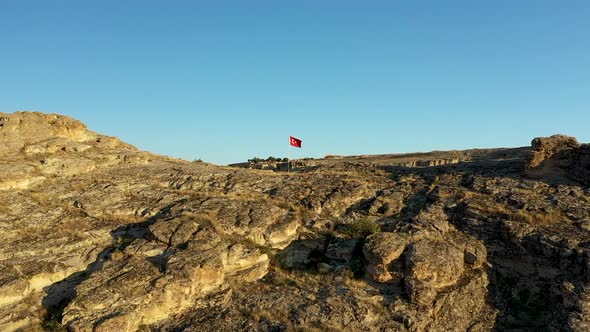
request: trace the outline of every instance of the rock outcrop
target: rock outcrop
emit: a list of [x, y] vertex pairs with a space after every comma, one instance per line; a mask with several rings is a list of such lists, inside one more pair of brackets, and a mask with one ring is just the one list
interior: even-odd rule
[[554, 178], [565, 177], [581, 183], [590, 186], [590, 144], [581, 145], [575, 138], [562, 135], [555, 135], [550, 137], [537, 138], [532, 141], [532, 149], [527, 160], [525, 165], [528, 176], [535, 178]]
[[[314, 160], [314, 165], [289, 173], [226, 167], [174, 159], [143, 152], [118, 140], [91, 132], [81, 122], [59, 115], [22, 112], [0, 116], [0, 331], [68, 330], [73, 331], [221, 331], [236, 330], [279, 331], [304, 329], [366, 331], [435, 331], [552, 330], [587, 331], [590, 302], [590, 190], [583, 185], [587, 179], [588, 146], [562, 136], [535, 141], [529, 161], [522, 157], [523, 149], [428, 154], [408, 168], [382, 155], [370, 163], [369, 157]], [[560, 174], [565, 181], [549, 182], [546, 176]], [[469, 163], [454, 162], [464, 155], [472, 156]], [[534, 180], [523, 177], [525, 161], [527, 176], [541, 176]]]
[[581, 146], [575, 138], [563, 135], [553, 135], [555, 136], [536, 138], [531, 142], [532, 150], [527, 161], [527, 168], [532, 168], [539, 167], [542, 162], [561, 152], [567, 152], [578, 149]]

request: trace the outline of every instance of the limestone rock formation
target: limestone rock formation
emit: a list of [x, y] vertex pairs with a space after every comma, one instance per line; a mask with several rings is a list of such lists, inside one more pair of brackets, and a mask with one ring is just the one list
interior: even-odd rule
[[[587, 186], [588, 146], [562, 136], [535, 141], [529, 160], [525, 158], [530, 149], [500, 149], [318, 159], [292, 173], [224, 167], [169, 158], [140, 151], [116, 139], [91, 132], [79, 121], [59, 115], [21, 112], [0, 115], [0, 331], [204, 331], [274, 331], [297, 330], [360, 331], [444, 331], [549, 330], [586, 331], [588, 327], [590, 267], [590, 191]], [[552, 171], [564, 176], [559, 182], [548, 176]]]

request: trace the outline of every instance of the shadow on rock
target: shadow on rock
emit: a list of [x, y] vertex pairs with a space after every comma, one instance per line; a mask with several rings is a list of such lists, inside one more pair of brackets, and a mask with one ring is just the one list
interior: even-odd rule
[[[179, 200], [163, 208], [155, 215], [142, 222], [121, 226], [111, 232], [112, 240], [113, 245], [105, 249], [98, 255], [96, 260], [87, 266], [85, 270], [74, 273], [62, 280], [44, 288], [46, 295], [42, 300], [42, 304], [46, 311], [43, 324], [46, 329], [55, 329], [61, 325], [64, 310], [76, 296], [76, 287], [89, 278], [93, 273], [102, 269], [104, 263], [109, 259], [115, 250], [122, 250], [134, 240], [141, 238], [154, 238], [148, 227], [156, 222], [156, 221], [169, 215], [171, 209], [177, 205], [182, 204], [187, 200]], [[149, 261], [160, 269], [166, 269], [167, 256], [163, 255], [162, 257], [154, 257]]]
[[468, 235], [482, 240], [487, 249], [489, 266], [488, 271], [489, 285], [488, 302], [498, 310], [494, 327], [495, 331], [558, 331], [568, 326], [568, 318], [574, 309], [572, 305], [567, 305], [562, 294], [562, 289], [565, 284], [584, 285], [584, 277], [580, 270], [581, 262], [575, 251], [570, 248], [549, 243], [545, 241], [541, 233], [528, 229], [521, 223], [506, 221], [493, 216], [479, 215], [465, 204], [461, 204], [448, 213], [452, 216], [450, 221], [461, 231]]
[[56, 325], [61, 324], [64, 308], [76, 297], [76, 287], [89, 278], [91, 274], [101, 269], [105, 261], [109, 259], [110, 256], [115, 249], [114, 247], [109, 247], [101, 252], [95, 262], [89, 264], [84, 271], [74, 273], [62, 280], [43, 289], [46, 294], [42, 301], [42, 305], [46, 308], [46, 314], [43, 322], [45, 328], [51, 329]]

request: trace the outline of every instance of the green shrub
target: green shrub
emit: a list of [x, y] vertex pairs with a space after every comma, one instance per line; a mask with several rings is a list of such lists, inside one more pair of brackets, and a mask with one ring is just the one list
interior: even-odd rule
[[375, 233], [380, 232], [380, 225], [374, 220], [365, 217], [346, 223], [340, 223], [338, 230], [342, 234], [352, 238], [365, 238], [370, 235]]

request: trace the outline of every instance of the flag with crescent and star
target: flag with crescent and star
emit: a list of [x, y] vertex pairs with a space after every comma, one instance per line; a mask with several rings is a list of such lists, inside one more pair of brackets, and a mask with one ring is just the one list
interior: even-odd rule
[[300, 148], [302, 147], [302, 141], [299, 139], [292, 136], [290, 136], [290, 145], [295, 147]]

